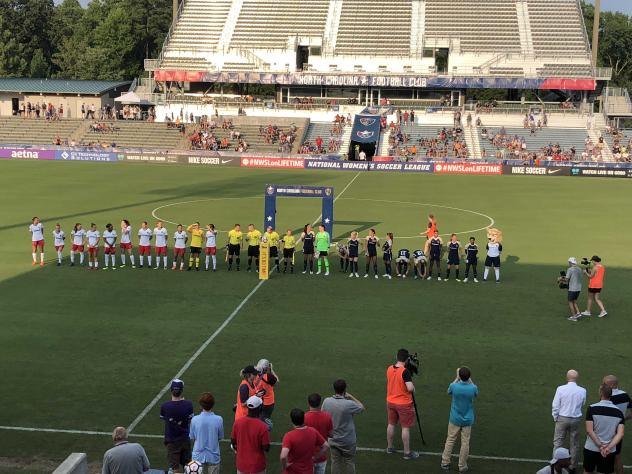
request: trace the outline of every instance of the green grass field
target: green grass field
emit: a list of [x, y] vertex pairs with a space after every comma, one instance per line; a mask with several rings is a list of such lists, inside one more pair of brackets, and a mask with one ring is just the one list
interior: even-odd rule
[[[367, 412], [356, 419], [360, 447], [385, 448], [385, 370], [400, 346], [422, 353], [423, 373], [416, 381], [427, 447], [415, 435], [412, 447], [434, 454], [443, 450], [450, 400], [445, 391], [459, 365], [468, 364], [480, 389], [471, 455], [531, 459], [550, 459], [553, 430], [550, 407], [556, 385], [562, 383], [567, 369], [576, 368], [592, 402], [597, 401], [600, 378], [609, 372], [619, 375], [622, 387], [631, 389], [629, 330], [631, 258], [630, 184], [624, 180], [541, 177], [487, 177], [221, 169], [205, 169], [173, 165], [16, 162], [0, 161], [0, 401], [0, 472], [48, 472], [71, 451], [87, 452], [96, 469], [111, 440], [107, 436], [37, 431], [10, 431], [7, 427], [108, 432], [116, 425], [129, 425], [183, 365], [259, 283], [254, 274], [225, 272], [222, 253], [219, 273], [134, 270], [91, 272], [84, 268], [31, 267], [28, 225], [35, 214], [46, 224], [47, 260], [55, 258], [50, 234], [56, 221], [69, 233], [74, 222], [104, 224], [128, 218], [137, 229], [140, 220], [156, 221], [153, 213], [166, 221], [189, 223], [196, 220], [227, 230], [236, 222], [261, 224], [265, 183], [334, 186], [337, 193], [348, 187], [335, 203], [336, 238], [356, 229], [376, 228], [379, 236], [394, 231], [396, 248], [419, 248], [427, 214], [436, 213], [442, 233], [470, 231], [488, 226], [490, 216], [504, 233], [502, 284], [350, 279], [334, 271], [333, 276], [275, 275], [260, 287], [231, 321], [184, 373], [187, 397], [195, 400], [201, 391], [213, 391], [229, 432], [239, 369], [263, 357], [272, 360], [280, 377], [273, 439], [278, 442], [289, 427], [289, 409], [305, 406], [308, 392], [330, 393], [333, 379], [346, 378], [350, 391], [367, 405]], [[569, 256], [583, 257], [599, 254], [608, 270], [603, 298], [610, 316], [570, 323], [564, 294], [554, 283]], [[428, 454], [412, 464], [376, 451], [358, 453], [358, 473], [440, 472], [438, 456]], [[277, 227], [297, 229], [317, 218], [320, 204], [314, 199], [280, 199]], [[538, 463], [472, 458], [473, 473], [530, 473], [541, 467]], [[154, 468], [165, 468], [165, 452], [160, 438], [141, 438]], [[138, 434], [161, 435], [162, 426], [155, 406], [133, 431]], [[223, 445], [223, 472], [233, 471], [233, 454]], [[277, 446], [269, 456], [269, 472], [279, 472]], [[624, 450], [624, 464], [632, 464], [632, 450]], [[482, 243], [485, 232], [473, 233]]]

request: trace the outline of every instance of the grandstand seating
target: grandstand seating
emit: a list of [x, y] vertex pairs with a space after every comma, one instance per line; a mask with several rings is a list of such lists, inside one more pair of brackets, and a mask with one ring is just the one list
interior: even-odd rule
[[538, 75], [544, 77], [592, 77], [592, 71], [590, 65], [572, 64], [544, 64], [542, 68], [537, 68]]
[[[535, 135], [531, 137], [529, 129], [513, 127], [505, 127], [507, 136], [513, 136], [524, 137], [527, 147], [526, 151], [536, 153], [545, 146], [559, 144], [564, 151], [568, 150], [572, 147], [575, 147], [578, 158], [585, 147], [585, 140], [588, 136], [586, 128], [544, 128], [537, 130]], [[481, 137], [480, 142], [481, 150], [485, 149], [489, 157], [495, 157], [496, 148], [489, 140]], [[499, 126], [486, 126], [488, 133], [498, 133], [501, 127]], [[480, 138], [481, 128], [478, 128], [477, 132]], [[507, 152], [507, 158], [510, 158]]]
[[[336, 44], [336, 54], [343, 55], [361, 55], [410, 56], [410, 40], [412, 17], [412, 7], [410, 2], [403, 2], [399, 0], [372, 0], [368, 3], [364, 0], [345, 0], [342, 4], [342, 8]], [[385, 21], [375, 21], [381, 18]]]
[[86, 145], [90, 143], [105, 143], [109, 144], [114, 143], [118, 146], [122, 147], [145, 148], [175, 149], [182, 148], [183, 138], [177, 129], [168, 127], [166, 123], [158, 123], [138, 121], [103, 121], [97, 122], [113, 127], [113, 132], [98, 132], [88, 129], [77, 143]]
[[465, 52], [471, 51], [490, 52], [521, 52], [521, 46], [515, 0], [426, 0], [425, 11], [426, 15], [425, 34], [426, 40], [430, 38], [460, 39], [460, 49]]
[[520, 77], [524, 75], [524, 68], [520, 67], [495, 67], [491, 66], [489, 70], [490, 74], [497, 76], [503, 76]]
[[176, 70], [199, 71], [206, 71], [210, 69], [211, 65], [208, 60], [204, 58], [186, 57], [173, 57], [165, 56], [161, 63], [161, 67], [166, 70]]
[[[427, 149], [417, 142], [421, 139], [434, 139], [438, 137], [440, 131], [444, 129], [449, 132], [451, 129], [451, 126], [444, 125], [428, 126], [422, 126], [415, 124], [403, 124], [401, 127], [401, 132], [408, 135], [409, 139], [407, 144], [400, 144], [398, 148], [412, 147], [415, 144], [417, 148], [417, 158], [425, 157]], [[452, 158], [453, 156], [452, 146], [454, 141], [448, 132], [448, 157]], [[460, 141], [465, 145], [465, 138], [462, 134]], [[388, 141], [390, 134], [384, 139]]]
[[535, 53], [540, 56], [559, 56], [563, 57], [576, 56], [586, 56], [589, 50], [585, 34], [581, 11], [577, 0], [528, 0], [528, 8], [531, 27], [532, 40]]
[[285, 49], [290, 37], [300, 35], [323, 36], [329, 5], [329, 0], [244, 0], [230, 44], [231, 47], [247, 47], [253, 49]]
[[57, 136], [63, 141], [71, 137], [81, 125], [82, 120], [66, 119], [58, 121], [49, 122], [43, 119], [26, 119], [11, 117], [0, 117], [0, 143], [9, 144], [24, 144], [53, 145]]
[[213, 51], [217, 46], [233, 0], [185, 0], [181, 14], [171, 36], [165, 53], [166, 57], [174, 56], [174, 50], [181, 50], [190, 51], [194, 50], [205, 51]]

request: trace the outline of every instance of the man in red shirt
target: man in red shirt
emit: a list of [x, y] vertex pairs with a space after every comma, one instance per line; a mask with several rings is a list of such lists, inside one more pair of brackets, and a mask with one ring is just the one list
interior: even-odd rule
[[251, 396], [246, 403], [248, 410], [248, 415], [235, 421], [231, 435], [231, 447], [236, 453], [236, 460], [237, 474], [265, 474], [267, 464], [265, 453], [270, 451], [270, 439], [267, 425], [259, 419], [262, 406], [262, 399], [256, 396]]
[[291, 411], [290, 416], [295, 429], [285, 434], [283, 438], [280, 460], [284, 474], [313, 474], [314, 470], [314, 460], [320, 458], [327, 452], [328, 444], [318, 431], [304, 424], [305, 414], [303, 410], [295, 408]]
[[[331, 415], [329, 413], [321, 411], [320, 407], [322, 400], [321, 394], [315, 393], [308, 396], [309, 411], [305, 415], [305, 425], [316, 429], [325, 440], [329, 438], [333, 430], [333, 423]], [[322, 455], [324, 456], [314, 459], [314, 474], [325, 474], [327, 462], [327, 455]]]

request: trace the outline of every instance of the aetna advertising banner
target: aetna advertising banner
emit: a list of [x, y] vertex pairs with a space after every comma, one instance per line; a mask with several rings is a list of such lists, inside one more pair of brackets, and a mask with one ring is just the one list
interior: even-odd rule
[[498, 175], [502, 174], [502, 165], [498, 164], [485, 164], [463, 163], [436, 163], [434, 166], [434, 172], [442, 174], [459, 174], [482, 175]]
[[271, 168], [294, 169], [304, 169], [304, 158], [289, 158], [267, 157], [245, 156], [241, 158], [241, 167], [256, 168]]
[[0, 158], [26, 159], [33, 160], [55, 160], [55, 150], [51, 150], [32, 148], [2, 148], [0, 151]]
[[580, 177], [597, 177], [620, 178], [632, 178], [632, 169], [614, 168], [583, 167], [570, 167], [570, 175]]
[[570, 176], [570, 167], [553, 167], [531, 166], [517, 166], [505, 165], [503, 168], [503, 174], [514, 175], [529, 175], [552, 176]]

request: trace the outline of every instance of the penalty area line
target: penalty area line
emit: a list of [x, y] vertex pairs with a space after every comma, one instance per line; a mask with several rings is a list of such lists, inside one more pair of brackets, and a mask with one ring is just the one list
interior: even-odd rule
[[[41, 428], [33, 427], [6, 426], [0, 425], [0, 430], [23, 432], [53, 433], [92, 436], [112, 436], [110, 432], [86, 430], [68, 429]], [[497, 461], [527, 463], [540, 463], [544, 464], [548, 462], [548, 459], [523, 458], [498, 456], [491, 456], [471, 454], [468, 458], [482, 460]], [[131, 437], [150, 439], [163, 439], [164, 435], [152, 434], [129, 433]], [[384, 448], [361, 447], [357, 447], [357, 451], [361, 452], [378, 453], [385, 453]], [[431, 456], [438, 457], [443, 454], [439, 452], [434, 452], [420, 451], [421, 456]], [[220, 441], [226, 443], [231, 442], [227, 438]], [[272, 445], [277, 446], [282, 445], [278, 442], [273, 442]], [[630, 469], [632, 466], [625, 465], [624, 469]], [[457, 458], [459, 454], [453, 454], [452, 457]]]

